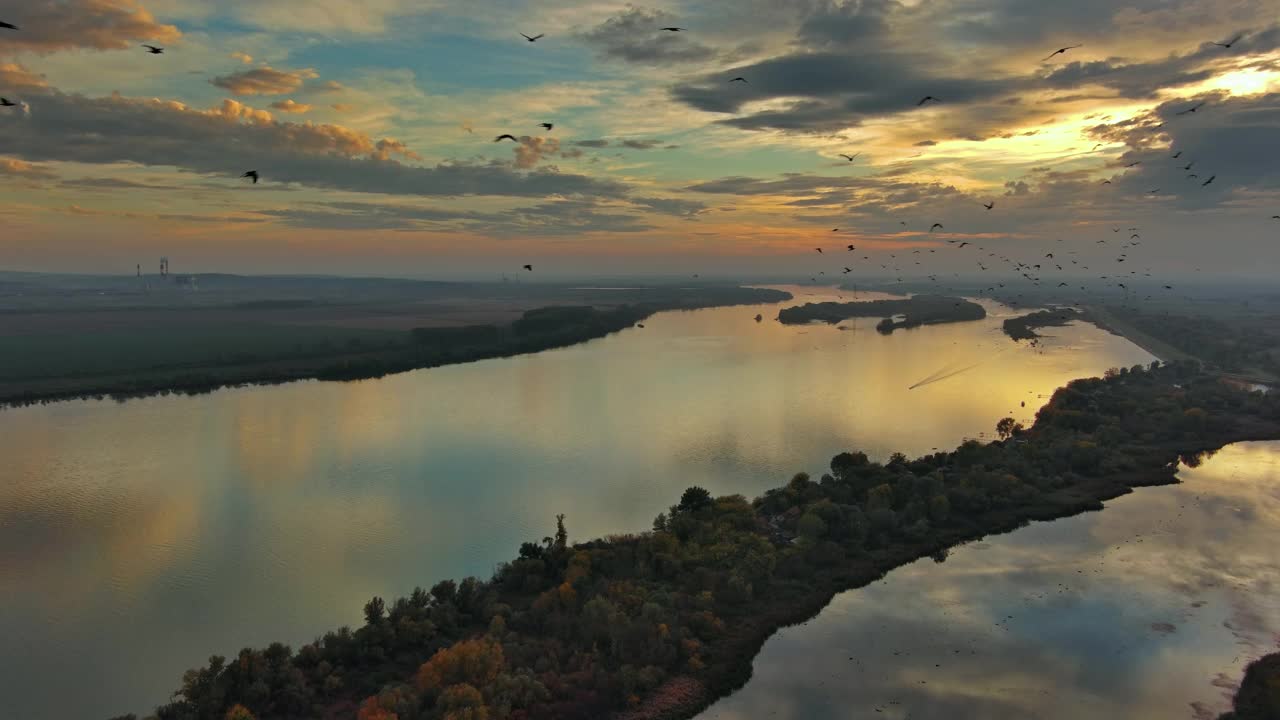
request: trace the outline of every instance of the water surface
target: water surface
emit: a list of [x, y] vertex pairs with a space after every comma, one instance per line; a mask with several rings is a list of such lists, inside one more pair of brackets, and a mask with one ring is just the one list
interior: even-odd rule
[[[296, 646], [342, 624], [359, 624], [363, 604], [370, 596], [396, 597], [444, 578], [489, 574], [524, 541], [552, 534], [555, 514], [564, 512], [575, 540], [645, 528], [690, 485], [753, 496], [801, 471], [820, 473], [835, 453], [859, 448], [880, 459], [897, 449], [913, 456], [988, 432], [1007, 414], [1028, 423], [1052, 390], [1071, 379], [1152, 359], [1127, 341], [1086, 326], [1061, 328], [1038, 349], [1013, 344], [998, 331], [1009, 311], [992, 304], [988, 320], [877, 334], [871, 318], [830, 326], [784, 327], [774, 321], [776, 304], [661, 314], [635, 329], [576, 347], [350, 383], [307, 382], [221, 391], [204, 396], [72, 402], [0, 411], [0, 694], [13, 717], [77, 720], [146, 711], [169, 696], [185, 670], [210, 656], [279, 640]], [[792, 288], [798, 302], [838, 299], [832, 289]], [[908, 391], [926, 377], [959, 373]]]

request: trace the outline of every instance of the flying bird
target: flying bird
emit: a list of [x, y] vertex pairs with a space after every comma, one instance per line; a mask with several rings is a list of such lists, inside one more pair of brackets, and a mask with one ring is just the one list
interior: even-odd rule
[[994, 201], [990, 201], [992, 202], [984, 203], [984, 207], [989, 211], [993, 209], [994, 207]]
[[523, 33], [518, 33], [523, 37], [529, 42], [532, 43], [536, 42], [536, 41], [541, 38], [546, 34], [539, 34], [535, 36], [529, 36]]
[[1206, 180], [1202, 183], [1202, 186], [1207, 186], [1213, 182], [1216, 178], [1216, 175], [1212, 175]]
[[1240, 40], [1243, 38], [1243, 35], [1238, 35], [1227, 42], [1223, 43], [1214, 42], [1213, 44], [1217, 46], [1229, 49]]
[[1192, 161], [1182, 168], [1182, 169], [1186, 171], [1190, 171], [1196, 162]]
[[531, 264], [525, 264], [527, 265], [523, 265], [523, 269], [530, 272], [534, 269], [533, 268]]
[[1171, 159], [1177, 159], [1181, 157], [1183, 153], [1183, 151], [1179, 151], [1179, 152], [1173, 155]]
[[519, 142], [517, 138], [510, 134], [503, 134], [495, 137], [494, 142], [496, 143], [501, 141], [505, 139], [509, 139], [514, 142]]
[[142, 47], [146, 48], [149, 54], [163, 54], [165, 48], [149, 45], [143, 44]]
[[850, 162], [853, 162], [859, 155], [860, 157], [860, 152], [851, 156], [846, 154], [840, 154], [840, 156], [844, 158]]
[[0, 28], [8, 29], [13, 30], [18, 30], [21, 29], [17, 26], [4, 21], [0, 21]]
[[822, 248], [818, 247], [820, 248], [815, 248], [816, 251], [821, 254], [823, 252]]
[[1280, 215], [1276, 215], [1271, 217], [1273, 218], [1271, 219], [1280, 220]]
[[928, 95], [923, 98], [917, 103], [917, 107], [925, 105], [929, 101], [939, 102], [940, 100], [932, 95]]
[[962, 242], [958, 245], [958, 249], [966, 246], [970, 244], [972, 244], [968, 242]]
[[678, 32], [685, 31], [685, 28], [677, 27], [664, 27], [659, 29], [663, 31], [674, 32]]
[[1175, 113], [1175, 115], [1179, 116], [1184, 115], [1190, 113], [1194, 113], [1206, 104], [1206, 102], [1203, 102], [1191, 107]]
[[0, 107], [15, 107], [17, 103], [14, 103], [6, 98], [0, 96]]
[[1140, 238], [1140, 235], [1136, 234], [1132, 234], [1130, 240]]
[[856, 247], [852, 245], [848, 245], [847, 247], [847, 251], [852, 251], [856, 250]]
[[730, 80], [729, 83], [737, 82], [741, 82], [747, 84], [749, 84], [747, 80], [743, 77], [735, 77]]
[[1128, 168], [1134, 167], [1141, 164], [1141, 161], [1135, 161], [1124, 166]]
[[545, 130], [550, 131], [553, 129], [554, 125], [553, 123], [547, 123], [543, 122], [545, 123], [540, 123], [540, 127], [544, 128]]
[[260, 177], [258, 171], [254, 170], [250, 170], [242, 174], [241, 178], [251, 178], [254, 185], [258, 183]]
[[1111, 180], [1105, 180], [1100, 184], [1113, 184]]
[[930, 227], [930, 232], [932, 232], [936, 229], [944, 229], [944, 226], [940, 223], [935, 223]]
[[1063, 54], [1072, 49], [1076, 49], [1082, 47], [1082, 45], [1078, 45], [1074, 46], [1069, 46], [1059, 49], [1052, 53], [1048, 56], [1043, 59], [1042, 62], [1049, 60], [1058, 55]]

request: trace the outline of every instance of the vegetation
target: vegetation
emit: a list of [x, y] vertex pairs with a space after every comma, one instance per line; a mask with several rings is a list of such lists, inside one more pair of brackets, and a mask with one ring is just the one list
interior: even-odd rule
[[1275, 720], [1280, 717], [1280, 652], [1262, 658], [1250, 664], [1246, 671], [1244, 679], [1233, 703], [1234, 710], [1221, 716], [1219, 720]]
[[1186, 354], [1203, 362], [1213, 371], [1256, 376], [1264, 380], [1280, 379], [1280, 330], [1274, 321], [1274, 316], [1262, 318], [1242, 314], [1237, 317], [1216, 318], [1205, 315], [1188, 315], [1148, 312], [1134, 308], [1106, 307], [1107, 312], [1119, 321], [1159, 340]]
[[[1190, 365], [1113, 370], [1103, 378], [1076, 381], [1056, 392], [1030, 429], [1002, 420], [997, 443], [967, 442], [952, 452], [911, 459], [897, 453], [881, 464], [858, 452], [841, 453], [819, 480], [804, 474], [752, 501], [736, 495], [717, 498], [694, 486], [654, 522], [652, 531], [571, 545], [562, 515], [552, 537], [526, 544], [488, 580], [445, 581], [390, 603], [375, 597], [364, 606], [364, 626], [333, 631], [295, 651], [281, 644], [241, 650], [235, 658], [211, 657], [207, 666], [186, 672], [172, 702], [156, 710], [158, 720], [357, 718], [361, 720], [568, 720], [609, 717], [643, 720], [686, 718], [748, 679], [753, 655], [772, 631], [815, 615], [836, 592], [872, 582], [892, 568], [928, 555], [942, 562], [950, 546], [1027, 523], [1091, 510], [1136, 486], [1173, 483], [1179, 459], [1194, 463], [1198, 455], [1235, 441], [1280, 438], [1280, 398], [1228, 387]], [[582, 313], [574, 326], [604, 321]]]
[[[899, 328], [910, 328], [928, 324], [981, 320], [987, 316], [985, 310], [981, 305], [959, 298], [934, 295], [916, 295], [908, 299], [841, 303], [829, 302], [808, 304], [779, 311], [778, 320], [785, 324], [802, 324], [817, 321], [833, 324], [855, 317], [880, 317], [884, 319], [876, 326], [878, 331], [888, 334]], [[902, 316], [902, 320], [894, 320], [895, 316]]]
[[1061, 327], [1078, 320], [1086, 319], [1082, 313], [1070, 308], [1044, 310], [1004, 321], [1003, 326], [1004, 333], [1015, 341], [1029, 340], [1034, 341], [1041, 337], [1035, 330], [1047, 327]]
[[[202, 328], [167, 328], [161, 333], [142, 331], [53, 336], [33, 342], [47, 352], [33, 356], [32, 341], [25, 336], [0, 337], [0, 351], [11, 345], [15, 351], [0, 363], [0, 404], [24, 404], [77, 397], [122, 397], [169, 392], [200, 393], [231, 385], [286, 382], [300, 379], [349, 380], [371, 378], [408, 370], [546, 350], [598, 338], [625, 329], [657, 312], [718, 306], [780, 302], [790, 298], [786, 292], [757, 288], [708, 287], [692, 289], [654, 289], [652, 301], [599, 307], [551, 307], [529, 310], [511, 324], [421, 328], [398, 332], [341, 328], [241, 324], [234, 327]], [[62, 362], [48, 367], [42, 378], [25, 371], [6, 372], [14, 362], [38, 368], [51, 350]], [[152, 366], [140, 362], [143, 356], [151, 358]]]

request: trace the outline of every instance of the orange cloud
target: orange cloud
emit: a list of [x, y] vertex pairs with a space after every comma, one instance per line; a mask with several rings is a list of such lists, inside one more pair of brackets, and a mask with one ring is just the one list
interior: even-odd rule
[[175, 26], [158, 23], [153, 16], [134, 0], [62, 0], [58, 2], [47, 0], [26, 0], [5, 8], [5, 20], [20, 27], [21, 31], [7, 36], [0, 52], [24, 51], [42, 53], [78, 48], [103, 50], [132, 48], [140, 41], [166, 43], [178, 40], [182, 34]]
[[319, 77], [313, 69], [289, 70], [278, 70], [265, 65], [260, 67], [223, 76], [216, 77], [210, 80], [211, 84], [227, 90], [236, 95], [278, 95], [298, 91], [306, 80]]
[[7, 158], [0, 158], [0, 176], [16, 177], [34, 180], [51, 179], [56, 177], [55, 173], [41, 166], [20, 160]]
[[298, 103], [291, 99], [284, 100], [273, 102], [270, 107], [281, 112], [293, 114], [299, 114], [309, 112], [313, 106], [306, 104]]
[[253, 60], [252, 56], [242, 52], [235, 52], [231, 54], [231, 57], [240, 61], [245, 64], [252, 64]]
[[48, 84], [43, 76], [32, 73], [23, 65], [16, 63], [0, 63], [0, 89], [7, 91], [18, 91], [47, 88]]

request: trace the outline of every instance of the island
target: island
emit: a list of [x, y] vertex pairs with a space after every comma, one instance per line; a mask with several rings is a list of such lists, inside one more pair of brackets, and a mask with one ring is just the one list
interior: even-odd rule
[[587, 341], [632, 327], [656, 312], [783, 302], [792, 296], [779, 290], [710, 284], [587, 288], [561, 284], [447, 283], [387, 279], [262, 277], [213, 275], [128, 278], [0, 274], [0, 404], [17, 405], [73, 398], [129, 397], [154, 394], [206, 392], [227, 386], [279, 383], [306, 379], [355, 380], [422, 368], [539, 351]]
[[1015, 341], [1029, 340], [1033, 342], [1041, 337], [1035, 330], [1047, 327], [1061, 327], [1073, 322], [1086, 319], [1084, 314], [1074, 309], [1068, 308], [1044, 310], [1005, 320], [1003, 324], [1003, 330], [1006, 335]]
[[832, 324], [855, 317], [878, 317], [883, 318], [877, 326], [877, 331], [890, 335], [895, 329], [919, 327], [923, 325], [980, 320], [986, 317], [986, 311], [981, 305], [961, 298], [920, 294], [907, 299], [838, 303], [834, 302], [812, 303], [785, 309], [779, 312], [778, 319], [784, 324], [804, 324], [817, 321]]
[[527, 542], [488, 579], [445, 580], [390, 602], [375, 596], [363, 607], [363, 626], [334, 630], [296, 649], [278, 643], [226, 657], [213, 655], [206, 666], [185, 672], [171, 702], [155, 710], [157, 720], [282, 720], [353, 717], [362, 720], [682, 720], [747, 682], [754, 657], [772, 632], [815, 616], [839, 592], [869, 584], [894, 568], [927, 556], [941, 562], [952, 546], [1041, 521], [1102, 509], [1103, 502], [1139, 487], [1175, 483], [1179, 462], [1192, 464], [1229, 443], [1280, 438], [1280, 397], [1228, 385], [1194, 364], [1155, 364], [1108, 371], [1104, 377], [1078, 380], [1056, 391], [1028, 429], [1006, 417], [995, 428], [999, 439], [985, 444], [971, 439], [954, 450], [911, 459], [898, 453], [879, 463], [860, 452], [842, 452], [819, 479], [802, 474], [752, 500], [691, 487], [645, 531], [571, 544], [564, 515], [558, 516], [551, 537]]
[[1246, 670], [1244, 678], [1233, 702], [1233, 711], [1223, 714], [1218, 720], [1275, 720], [1280, 717], [1280, 652], [1263, 657], [1250, 664]]

